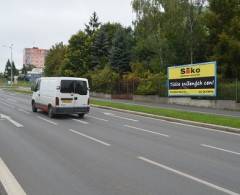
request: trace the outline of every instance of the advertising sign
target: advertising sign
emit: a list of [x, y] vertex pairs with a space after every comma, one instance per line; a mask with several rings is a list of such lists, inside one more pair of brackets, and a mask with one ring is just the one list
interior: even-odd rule
[[206, 62], [208, 63], [195, 64], [170, 67], [168, 69], [168, 96], [216, 96], [217, 84], [216, 62]]

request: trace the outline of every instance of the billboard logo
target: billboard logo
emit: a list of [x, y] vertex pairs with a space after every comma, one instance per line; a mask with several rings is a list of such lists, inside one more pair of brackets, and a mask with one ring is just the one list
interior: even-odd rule
[[200, 71], [200, 68], [183, 68], [179, 71], [181, 71], [181, 74], [193, 74], [200, 73], [201, 69]]

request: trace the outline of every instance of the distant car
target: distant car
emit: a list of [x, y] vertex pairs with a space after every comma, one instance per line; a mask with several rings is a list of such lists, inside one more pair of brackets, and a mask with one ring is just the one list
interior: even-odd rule
[[32, 111], [36, 113], [38, 109], [48, 112], [49, 117], [52, 118], [58, 114], [78, 114], [79, 117], [84, 117], [85, 114], [89, 112], [90, 108], [89, 101], [89, 87], [88, 80], [84, 78], [62, 77], [43, 77], [36, 80], [33, 85], [32, 88], [33, 93], [32, 98]]

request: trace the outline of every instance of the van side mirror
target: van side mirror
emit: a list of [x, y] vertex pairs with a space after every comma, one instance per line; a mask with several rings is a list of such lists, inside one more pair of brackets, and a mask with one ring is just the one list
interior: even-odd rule
[[31, 91], [35, 92], [36, 90], [36, 86], [34, 85], [31, 86]]
[[36, 92], [37, 90], [37, 85], [38, 87], [37, 83], [33, 82], [35, 83], [32, 83], [31, 87], [31, 91]]

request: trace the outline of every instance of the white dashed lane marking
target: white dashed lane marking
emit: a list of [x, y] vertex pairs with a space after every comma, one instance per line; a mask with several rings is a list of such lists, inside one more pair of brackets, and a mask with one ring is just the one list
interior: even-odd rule
[[139, 156], [138, 159], [139, 159], [145, 162], [161, 168], [168, 171], [181, 176], [197, 182], [212, 188], [219, 191], [223, 192], [229, 195], [240, 195], [240, 194], [237, 193], [227, 189], [214, 184], [209, 182], [193, 176], [188, 174], [172, 168], [167, 166], [151, 160], [144, 157]]
[[69, 131], [76, 134], [91, 140], [106, 146], [110, 146], [111, 144], [105, 142], [100, 140], [87, 135], [75, 130], [69, 129]]
[[135, 119], [129, 118], [128, 118], [116, 115], [112, 113], [105, 113], [103, 114], [111, 117], [113, 117], [118, 118], [131, 121], [136, 122], [140, 121]]
[[240, 152], [237, 152], [226, 149], [221, 148], [217, 147], [204, 144], [201, 144], [201, 146], [208, 148], [217, 150], [229, 153], [237, 155], [240, 155]]
[[140, 131], [149, 133], [162, 136], [167, 137], [169, 137], [169, 135], [156, 132], [148, 130], [142, 129], [143, 128], [133, 127], [135, 126], [123, 125], [126, 127]]
[[72, 120], [82, 124], [86, 124], [84, 125], [90, 124], [88, 122], [81, 120], [76, 119], [72, 119]]
[[58, 125], [58, 124], [52, 121], [39, 116], [38, 117], [38, 118], [50, 124], [54, 125]]

